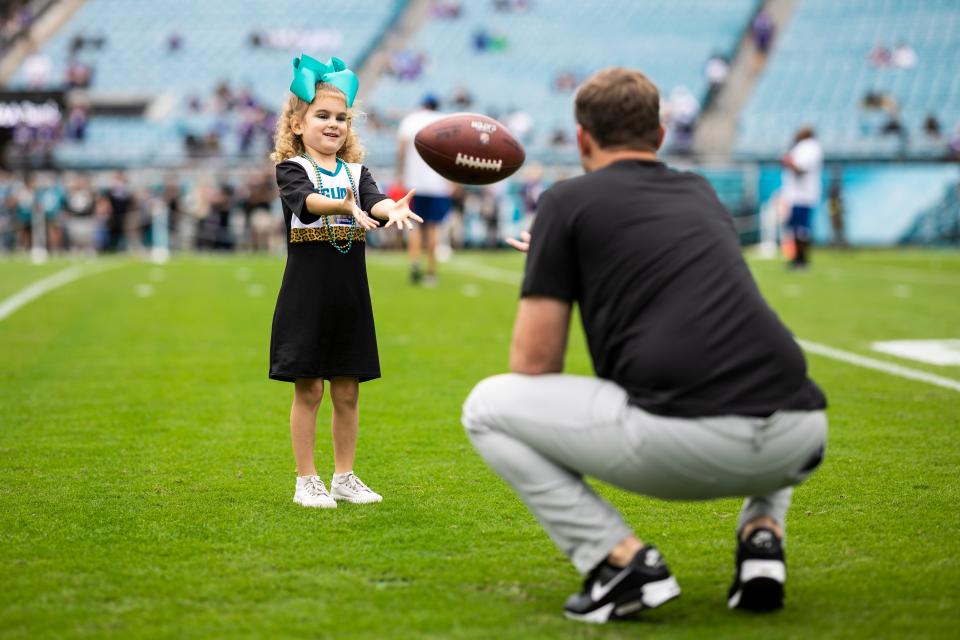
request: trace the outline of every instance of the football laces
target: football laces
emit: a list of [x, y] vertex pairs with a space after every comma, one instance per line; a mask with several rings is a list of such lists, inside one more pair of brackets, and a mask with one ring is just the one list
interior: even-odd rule
[[464, 166], [476, 169], [496, 171], [500, 171], [502, 167], [502, 159], [487, 159], [466, 155], [458, 152], [455, 162], [456, 165]]

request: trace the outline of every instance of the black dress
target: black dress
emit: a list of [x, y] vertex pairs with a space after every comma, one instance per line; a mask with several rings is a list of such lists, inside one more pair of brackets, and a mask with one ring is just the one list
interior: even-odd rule
[[[277, 164], [277, 179], [288, 238], [287, 261], [273, 319], [270, 352], [269, 378], [291, 382], [298, 378], [357, 377], [361, 382], [381, 377], [373, 316], [365, 264], [365, 234], [360, 226], [350, 227], [350, 216], [330, 216], [326, 219], [307, 213], [305, 198], [316, 191], [314, 170], [306, 159], [295, 158]], [[385, 198], [366, 167], [338, 162], [336, 172], [321, 171], [322, 194], [342, 199], [353, 185], [362, 210], [369, 212], [376, 203]], [[350, 248], [343, 254], [330, 241], [331, 232], [340, 249]]]

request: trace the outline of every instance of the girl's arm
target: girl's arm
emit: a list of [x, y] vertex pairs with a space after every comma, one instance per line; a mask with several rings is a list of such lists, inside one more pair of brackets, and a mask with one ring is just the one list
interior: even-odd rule
[[353, 211], [346, 198], [340, 200], [327, 197], [317, 193], [311, 193], [306, 197], [305, 206], [309, 213], [316, 216], [335, 215], [353, 215]]
[[305, 201], [305, 207], [310, 214], [318, 216], [341, 215], [348, 215], [353, 216], [361, 227], [367, 230], [373, 229], [379, 226], [379, 222], [370, 217], [355, 204], [352, 190], [347, 189], [347, 195], [341, 200], [332, 199], [317, 193], [309, 194]]

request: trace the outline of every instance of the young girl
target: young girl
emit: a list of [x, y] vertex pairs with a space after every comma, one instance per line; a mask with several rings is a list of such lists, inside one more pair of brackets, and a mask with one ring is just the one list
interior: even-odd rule
[[[374, 503], [383, 500], [353, 473], [358, 427], [359, 382], [381, 377], [365, 261], [365, 233], [380, 224], [366, 213], [400, 227], [422, 221], [409, 208], [413, 190], [397, 202], [382, 194], [367, 168], [362, 165], [363, 150], [352, 127], [352, 107], [358, 84], [356, 77], [337, 57], [324, 64], [304, 54], [293, 62], [294, 76], [290, 96], [279, 117], [273, 159], [277, 164], [277, 179], [288, 236], [288, 256], [273, 321], [269, 378], [295, 383], [291, 417], [291, 435], [298, 476], [294, 501], [306, 507], [335, 508], [338, 500], [359, 503]], [[329, 380], [333, 405], [332, 430], [335, 469], [329, 494], [315, 468], [314, 451], [317, 412], [324, 392], [324, 379]]]

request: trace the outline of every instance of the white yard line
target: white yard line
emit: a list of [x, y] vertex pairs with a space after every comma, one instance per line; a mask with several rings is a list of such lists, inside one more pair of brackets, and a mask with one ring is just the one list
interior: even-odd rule
[[100, 272], [117, 266], [117, 264], [91, 263], [71, 266], [52, 275], [35, 282], [0, 302], [0, 321], [2, 321], [30, 302], [53, 290], [80, 278]]
[[960, 273], [952, 275], [944, 272], [931, 272], [907, 269], [903, 268], [885, 268], [880, 274], [885, 280], [896, 282], [907, 282], [915, 284], [952, 286], [960, 286]]
[[876, 370], [900, 377], [924, 382], [945, 388], [960, 392], [960, 381], [943, 377], [887, 362], [863, 356], [806, 340], [798, 340], [799, 344], [808, 352], [866, 368]]
[[520, 272], [484, 265], [478, 262], [467, 259], [455, 259], [442, 266], [449, 266], [463, 273], [474, 275], [482, 279], [512, 285], [519, 285], [524, 275]]

